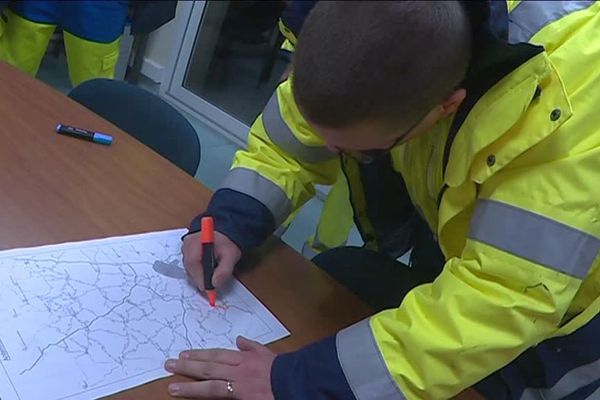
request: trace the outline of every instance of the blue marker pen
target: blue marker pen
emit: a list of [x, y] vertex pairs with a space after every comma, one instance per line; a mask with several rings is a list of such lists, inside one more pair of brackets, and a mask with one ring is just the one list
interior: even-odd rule
[[113, 141], [113, 137], [104, 133], [96, 132], [84, 129], [61, 124], [56, 125], [56, 133], [63, 134], [82, 139], [105, 145], [110, 145]]

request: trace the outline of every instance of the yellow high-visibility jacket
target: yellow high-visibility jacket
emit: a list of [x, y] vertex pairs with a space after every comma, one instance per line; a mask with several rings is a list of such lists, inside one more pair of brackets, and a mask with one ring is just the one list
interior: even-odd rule
[[[432, 283], [413, 288], [398, 309], [386, 310], [339, 332], [336, 336], [276, 359], [271, 376], [276, 399], [447, 399], [510, 363], [529, 349], [552, 338], [583, 332], [600, 334], [600, 284], [600, 4], [591, 1], [563, 2], [526, 1], [509, 5], [508, 28], [505, 39], [487, 23], [476, 34], [476, 53], [466, 80], [467, 98], [456, 114], [442, 121], [430, 132], [392, 150], [393, 168], [403, 177], [412, 202], [435, 233], [446, 260], [442, 274]], [[314, 195], [314, 184], [332, 184], [343, 166], [355, 204], [363, 196], [358, 168], [351, 160], [332, 155], [302, 117], [293, 101], [289, 80], [281, 84], [251, 129], [247, 150], [237, 153], [228, 177], [211, 201], [208, 211], [216, 215], [217, 227], [245, 250], [256, 246], [286, 217]], [[582, 349], [570, 347], [563, 350], [597, 358], [560, 367], [565, 370], [536, 396], [535, 387], [522, 387], [509, 398], [547, 398], [558, 399], [596, 383], [593, 396], [600, 396], [600, 344]], [[363, 211], [354, 209], [365, 233], [371, 229]], [[376, 249], [376, 238], [365, 238]]]

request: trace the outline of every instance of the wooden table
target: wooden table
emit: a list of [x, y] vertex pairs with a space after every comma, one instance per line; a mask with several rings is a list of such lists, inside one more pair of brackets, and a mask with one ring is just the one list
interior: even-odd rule
[[[133, 138], [93, 113], [42, 83], [0, 61], [0, 249], [23, 247], [161, 230], [186, 226], [192, 217], [205, 208], [211, 192], [197, 181]], [[336, 331], [369, 315], [370, 311], [363, 303], [280, 241], [273, 240], [257, 254], [248, 258], [238, 274], [240, 280], [274, 313], [291, 332], [291, 336], [269, 346], [276, 352], [291, 351]], [[115, 140], [112, 146], [107, 147], [56, 134], [54, 128], [58, 122], [110, 133]], [[110, 397], [114, 399], [170, 399], [165, 387], [173, 378], [156, 381]]]

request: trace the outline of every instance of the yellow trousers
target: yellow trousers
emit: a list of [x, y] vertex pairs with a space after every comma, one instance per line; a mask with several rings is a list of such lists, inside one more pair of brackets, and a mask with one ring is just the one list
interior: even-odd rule
[[[0, 59], [5, 61], [12, 65], [33, 76], [36, 75], [52, 34], [57, 25], [32, 22], [14, 13], [6, 8], [3, 13], [6, 18], [0, 19]], [[113, 78], [119, 53], [120, 37], [111, 43], [98, 43], [82, 39], [64, 31], [64, 41], [71, 84], [75, 86], [84, 81], [95, 78]]]

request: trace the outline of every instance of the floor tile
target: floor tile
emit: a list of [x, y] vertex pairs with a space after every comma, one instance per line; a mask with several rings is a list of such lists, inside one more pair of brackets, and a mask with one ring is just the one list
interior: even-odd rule
[[211, 189], [214, 190], [219, 187], [229, 170], [234, 154], [238, 150], [237, 146], [231, 144], [222, 146], [214, 147], [202, 148], [200, 165], [195, 176], [198, 180]]
[[37, 75], [37, 78], [56, 89], [65, 94], [69, 92], [72, 88], [64, 55], [60, 55], [58, 58], [50, 54], [46, 54], [42, 62]]

